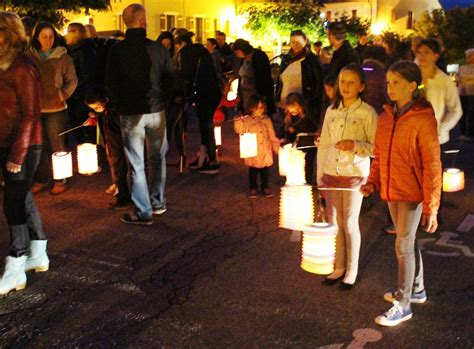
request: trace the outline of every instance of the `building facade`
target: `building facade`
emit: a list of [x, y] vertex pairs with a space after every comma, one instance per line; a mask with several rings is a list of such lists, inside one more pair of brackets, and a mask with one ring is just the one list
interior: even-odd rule
[[[123, 9], [130, 4], [139, 2], [147, 8], [148, 36], [156, 39], [160, 33], [175, 27], [183, 27], [194, 32], [196, 42], [204, 43], [207, 38], [214, 37], [216, 29], [223, 31], [232, 39], [242, 36], [244, 23], [242, 17], [236, 15], [240, 9], [253, 4], [264, 4], [266, 1], [226, 0], [121, 0], [111, 0], [110, 10], [102, 12], [92, 11], [89, 16], [68, 14], [68, 20], [94, 24], [99, 32], [110, 32], [118, 30], [125, 30], [122, 15]], [[331, 20], [343, 14], [371, 19], [372, 25], [373, 34], [380, 34], [385, 28], [404, 34], [409, 34], [419, 16], [425, 11], [441, 7], [439, 0], [376, 0], [354, 1], [341, 1], [327, 0], [321, 10], [327, 20]]]

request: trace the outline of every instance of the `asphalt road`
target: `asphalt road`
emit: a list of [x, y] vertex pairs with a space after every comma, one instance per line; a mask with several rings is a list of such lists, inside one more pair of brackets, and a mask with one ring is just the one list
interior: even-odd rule
[[[383, 300], [383, 293], [396, 285], [396, 260], [394, 252], [394, 237], [384, 233], [386, 205], [378, 199], [361, 214], [362, 244], [358, 285], [349, 292], [321, 285], [322, 277], [305, 272], [300, 267], [302, 242], [290, 242], [290, 231], [278, 228], [278, 191], [284, 180], [277, 176], [276, 165], [272, 170], [271, 183], [275, 198], [247, 199], [247, 169], [238, 157], [237, 137], [228, 125], [224, 131], [224, 145], [221, 149], [221, 173], [215, 177], [188, 171], [179, 176], [176, 166], [169, 166], [167, 186], [168, 211], [150, 227], [129, 226], [120, 222], [122, 212], [106, 209], [111, 197], [103, 193], [110, 181], [107, 171], [89, 177], [73, 176], [71, 190], [55, 198], [46, 192], [36, 196], [49, 238], [50, 270], [45, 273], [28, 273], [28, 288], [0, 299], [0, 346], [16, 348], [85, 348], [129, 347], [134, 348], [210, 347], [277, 348], [474, 348], [474, 227], [459, 227], [470, 213], [474, 219], [474, 144], [463, 144], [456, 164], [466, 172], [467, 184], [465, 191], [445, 195], [444, 223], [434, 235], [419, 233], [424, 250], [425, 280], [428, 297], [427, 303], [413, 306], [414, 318], [394, 328], [384, 328], [374, 324], [374, 318], [390, 305]], [[9, 239], [3, 215], [0, 219], [0, 250], [6, 251]], [[194, 127], [189, 138], [197, 138]], [[171, 151], [169, 162], [177, 162]]]

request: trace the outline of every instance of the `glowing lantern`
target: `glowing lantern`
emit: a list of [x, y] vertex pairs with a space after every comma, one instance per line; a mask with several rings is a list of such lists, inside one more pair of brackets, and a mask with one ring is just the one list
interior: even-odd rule
[[289, 150], [288, 165], [286, 171], [286, 175], [287, 179], [286, 181], [286, 185], [302, 185], [306, 184], [305, 175], [305, 156], [304, 152], [293, 147]]
[[462, 170], [454, 168], [446, 168], [443, 172], [443, 191], [446, 192], [454, 192], [459, 191], [464, 189], [464, 173]]
[[56, 152], [52, 154], [53, 176], [54, 180], [60, 180], [68, 178], [73, 176], [72, 163], [72, 156], [71, 152]]
[[240, 135], [240, 158], [248, 158], [257, 156], [257, 135], [254, 133], [244, 133]]
[[222, 126], [217, 126], [215, 127], [214, 128], [214, 133], [216, 146], [222, 145], [221, 127]]
[[286, 185], [281, 188], [280, 205], [280, 210], [279, 227], [296, 231], [302, 231], [307, 224], [311, 224], [314, 220], [314, 204], [313, 200], [312, 187], [308, 185]]
[[279, 227], [297, 231], [302, 231], [306, 224], [311, 224], [314, 220], [314, 203], [313, 199], [312, 186], [306, 185], [304, 169], [305, 165], [305, 157], [303, 152], [291, 146], [289, 153], [286, 171], [287, 180], [285, 186], [281, 188], [280, 207], [280, 216]]
[[280, 176], [286, 176], [289, 161], [290, 153], [292, 146], [291, 144], [286, 144], [285, 146], [281, 147], [278, 154], [279, 166], [279, 172]]
[[326, 275], [332, 273], [334, 269], [334, 264], [336, 245], [337, 228], [333, 225], [329, 223], [314, 223], [305, 226], [303, 230], [302, 257], [301, 268], [306, 271], [312, 273]]
[[96, 173], [98, 170], [98, 163], [97, 148], [96, 144], [84, 143], [77, 146], [78, 166], [78, 171], [80, 174], [89, 175]]
[[235, 79], [231, 82], [229, 91], [227, 94], [227, 100], [230, 101], [235, 101], [233, 100], [237, 99], [238, 93], [239, 80], [237, 79]]

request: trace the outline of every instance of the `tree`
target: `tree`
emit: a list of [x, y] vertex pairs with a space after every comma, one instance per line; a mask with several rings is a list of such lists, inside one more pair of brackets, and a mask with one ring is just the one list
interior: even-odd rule
[[[326, 21], [321, 15], [319, 5], [314, 5], [315, 1], [303, 1], [289, 3], [288, 1], [275, 1], [274, 3], [261, 6], [254, 5], [241, 10], [241, 14], [247, 18], [247, 22], [244, 28], [249, 31], [256, 42], [275, 45], [288, 40], [292, 30], [300, 29], [304, 31], [310, 41], [326, 41], [327, 45]], [[357, 34], [362, 31], [367, 31], [370, 26], [370, 21], [359, 18], [360, 17], [352, 18], [343, 13], [336, 21], [345, 23], [348, 29], [348, 39], [353, 44], [357, 44]], [[300, 4], [293, 4], [297, 2]]]
[[64, 12], [73, 12], [77, 13], [83, 11], [88, 14], [90, 10], [107, 10], [110, 5], [110, 0], [3, 0], [3, 9], [13, 11], [17, 13], [21, 16], [30, 16], [38, 20], [43, 20], [51, 22], [57, 27], [61, 27], [67, 22], [64, 16]]
[[457, 62], [462, 60], [466, 49], [474, 47], [474, 27], [472, 19], [474, 16], [474, 5], [466, 9], [455, 8], [446, 12], [440, 9], [434, 10], [424, 13], [418, 21], [415, 26], [416, 33], [424, 37], [436, 37], [442, 40], [448, 62]]

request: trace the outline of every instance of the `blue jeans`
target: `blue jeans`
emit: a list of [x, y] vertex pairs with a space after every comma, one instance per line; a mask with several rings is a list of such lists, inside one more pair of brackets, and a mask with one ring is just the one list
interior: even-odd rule
[[[120, 115], [120, 121], [125, 151], [128, 160], [129, 168], [129, 174], [131, 178], [131, 198], [135, 206], [137, 215], [141, 218], [148, 219], [152, 218], [152, 209], [165, 206], [166, 202], [164, 195], [165, 184], [166, 180], [166, 165], [165, 156], [168, 149], [168, 144], [166, 138], [166, 128], [165, 111], [156, 113], [136, 115]], [[147, 176], [145, 170], [145, 160], [144, 155], [146, 143], [148, 160], [150, 185], [148, 185]]]

